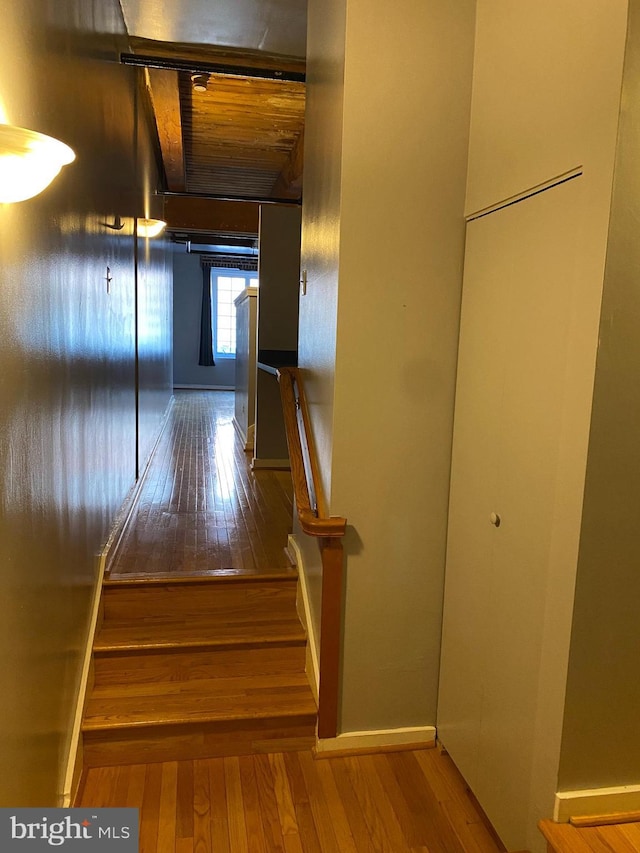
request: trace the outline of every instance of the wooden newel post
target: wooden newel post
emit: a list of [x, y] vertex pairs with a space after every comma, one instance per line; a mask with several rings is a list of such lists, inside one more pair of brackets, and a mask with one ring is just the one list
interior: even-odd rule
[[318, 725], [318, 738], [336, 738], [338, 727], [338, 704], [339, 694], [342, 606], [343, 548], [341, 538], [327, 538], [320, 539], [320, 544], [323, 574], [322, 581], [322, 600], [321, 623]]

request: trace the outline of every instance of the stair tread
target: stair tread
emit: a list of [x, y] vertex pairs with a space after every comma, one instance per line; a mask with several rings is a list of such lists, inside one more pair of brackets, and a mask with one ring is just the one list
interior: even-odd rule
[[109, 650], [145, 648], [166, 648], [200, 646], [223, 646], [283, 642], [306, 643], [305, 633], [297, 616], [275, 620], [258, 620], [250, 618], [232, 620], [225, 618], [189, 619], [182, 615], [173, 620], [144, 618], [132, 623], [126, 621], [104, 623], [95, 640], [94, 649], [96, 653]]
[[199, 620], [207, 619], [226, 622], [272, 619], [276, 621], [295, 616], [297, 580], [291, 579], [277, 583], [261, 581], [254, 583], [209, 584], [145, 584], [138, 586], [125, 585], [106, 589], [103, 597], [104, 617], [105, 624], [129, 622], [133, 624], [146, 619], [174, 621], [178, 619]]
[[148, 574], [130, 574], [112, 575], [104, 580], [103, 586], [107, 589], [127, 588], [136, 587], [146, 588], [155, 586], [174, 585], [241, 583], [296, 581], [298, 577], [297, 570], [293, 568], [287, 569], [275, 569], [271, 571], [258, 571], [254, 569], [238, 569], [229, 568], [222, 569], [195, 571], [183, 574], [172, 572]]
[[174, 681], [131, 685], [109, 685], [95, 688], [87, 705], [83, 727], [85, 731], [166, 724], [296, 717], [313, 717], [316, 713], [316, 706], [305, 675], [235, 677], [179, 682]]
[[289, 568], [268, 573], [228, 569], [184, 574], [113, 576], [105, 581], [103, 593], [103, 621], [94, 642], [95, 683], [85, 711], [82, 727], [92, 762], [172, 760], [280, 749], [308, 747], [314, 740], [318, 708], [304, 671], [306, 636], [296, 610], [297, 571]]
[[273, 642], [268, 644], [237, 647], [174, 648], [162, 649], [123, 650], [117, 649], [97, 655], [94, 660], [95, 685], [102, 685], [126, 682], [131, 684], [158, 681], [181, 681], [234, 676], [271, 675], [303, 672], [305, 665], [305, 644]]

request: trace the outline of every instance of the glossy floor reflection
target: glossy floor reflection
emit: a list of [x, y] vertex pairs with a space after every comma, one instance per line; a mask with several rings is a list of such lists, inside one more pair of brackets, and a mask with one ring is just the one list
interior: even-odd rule
[[292, 486], [289, 472], [261, 470], [254, 472], [250, 468], [251, 454], [244, 451], [233, 425], [234, 393], [218, 391], [175, 391], [175, 403], [146, 475], [137, 504], [112, 567], [111, 577], [138, 575], [189, 574], [230, 569], [241, 571], [267, 573], [289, 567], [284, 551], [292, 519]]

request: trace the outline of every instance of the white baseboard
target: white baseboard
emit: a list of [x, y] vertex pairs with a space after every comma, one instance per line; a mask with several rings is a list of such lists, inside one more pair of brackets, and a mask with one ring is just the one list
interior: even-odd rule
[[253, 451], [254, 447], [254, 442], [255, 424], [249, 425], [246, 435], [234, 415], [233, 421], [233, 425], [243, 446], [244, 451]]
[[240, 440], [243, 445], [244, 449], [246, 449], [247, 441], [247, 436], [241, 426], [234, 415], [232, 422], [235, 430]]
[[76, 795], [81, 776], [83, 748], [81, 727], [88, 694], [92, 686], [92, 671], [94, 638], [99, 626], [101, 598], [103, 582], [111, 567], [114, 558], [136, 506], [153, 457], [168, 422], [170, 412], [174, 402], [172, 398], [164, 414], [157, 438], [146, 461], [144, 471], [131, 488], [115, 517], [110, 533], [101, 551], [97, 557], [96, 582], [94, 588], [75, 710], [62, 794], [59, 798], [61, 807], [70, 808]]
[[251, 451], [254, 449], [255, 439], [255, 423], [248, 426], [246, 441], [244, 447], [245, 451]]
[[625, 786], [557, 792], [555, 797], [554, 818], [555, 822], [567, 822], [571, 817], [604, 815], [640, 811], [640, 785]]
[[251, 469], [265, 469], [290, 470], [290, 463], [289, 459], [259, 459], [254, 457], [251, 463]]
[[144, 484], [153, 458], [166, 428], [175, 399], [172, 397], [166, 409], [161, 422], [157, 437], [145, 462], [143, 471], [129, 491], [115, 517], [110, 534], [101, 552], [106, 554], [105, 575], [109, 574], [114, 559], [137, 504], [140, 493]]
[[296, 603], [298, 613], [307, 635], [307, 653], [305, 670], [317, 704], [319, 692], [319, 646], [311, 616], [309, 597], [302, 553], [294, 535], [289, 534], [287, 550], [293, 560], [298, 572], [298, 593]]
[[81, 729], [87, 697], [90, 687], [94, 638], [97, 630], [99, 619], [102, 588], [110, 547], [108, 543], [97, 558], [97, 576], [93, 596], [88, 631], [85, 648], [70, 743], [69, 753], [63, 786], [63, 790], [60, 806], [66, 808], [72, 807], [77, 792], [82, 770], [82, 734]]
[[211, 385], [189, 384], [174, 384], [173, 388], [176, 390], [210, 390], [231, 391], [235, 391], [235, 385]]
[[[317, 739], [315, 751], [317, 756], [327, 754], [362, 752], [373, 752], [435, 746], [436, 730], [435, 726], [425, 726], [374, 731], [340, 733], [336, 738], [326, 739]], [[287, 549], [293, 560], [299, 575], [297, 606], [299, 615], [307, 634], [307, 659], [306, 672], [317, 702], [319, 686], [319, 645], [311, 616], [310, 605], [303, 554], [294, 535], [289, 535]]]
[[436, 729], [433, 725], [422, 727], [411, 727], [385, 730], [341, 733], [335, 738], [317, 740], [315, 751], [317, 756], [341, 753], [397, 751], [405, 749], [431, 748], [435, 746]]

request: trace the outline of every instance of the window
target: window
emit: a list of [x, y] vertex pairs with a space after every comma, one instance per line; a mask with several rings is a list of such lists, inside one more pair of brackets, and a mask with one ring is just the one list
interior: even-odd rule
[[234, 300], [246, 287], [259, 285], [255, 272], [245, 272], [238, 270], [224, 270], [211, 268], [211, 289], [212, 323], [215, 358], [234, 358], [236, 350], [236, 311]]

